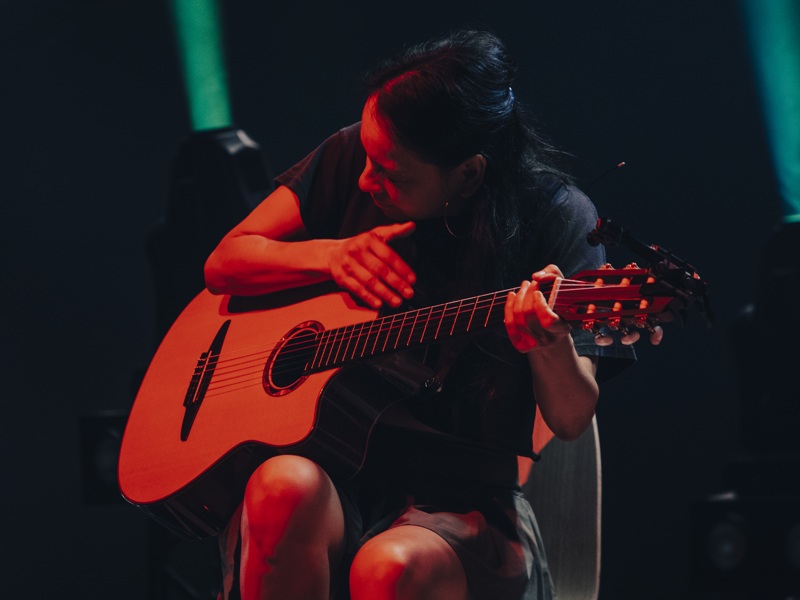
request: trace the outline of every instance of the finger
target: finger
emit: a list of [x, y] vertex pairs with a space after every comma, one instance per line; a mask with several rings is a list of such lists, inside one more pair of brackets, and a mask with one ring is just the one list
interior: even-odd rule
[[401, 302], [400, 298], [385, 287], [377, 286], [374, 284], [367, 284], [371, 279], [368, 270], [359, 264], [354, 262], [349, 262], [342, 265], [342, 269], [343, 275], [337, 279], [338, 285], [366, 303], [373, 308], [378, 309], [385, 303], [392, 305], [396, 305]]
[[410, 222], [388, 224], [388, 225], [375, 227], [372, 231], [376, 233], [386, 242], [391, 242], [392, 240], [405, 238], [412, 234], [415, 230], [417, 224]]
[[526, 290], [523, 304], [521, 308], [525, 322], [531, 329], [536, 334], [540, 336], [549, 333], [559, 333], [569, 330], [570, 326], [555, 313], [548, 304], [547, 300], [534, 281]]
[[525, 298], [530, 287], [529, 282], [524, 282], [517, 292], [509, 292], [504, 308], [504, 320], [506, 328], [510, 341], [518, 351], [524, 353], [529, 351], [539, 345], [539, 342], [533, 334], [525, 318], [523, 309], [522, 308], [526, 302]]
[[504, 306], [504, 323], [511, 342], [516, 348], [521, 339], [521, 334], [516, 324], [514, 313], [514, 307], [517, 295], [514, 291], [510, 291], [507, 297]]
[[532, 279], [537, 282], [539, 281], [543, 282], [547, 281], [551, 281], [559, 277], [563, 278], [564, 276], [559, 267], [553, 264], [549, 264], [543, 269], [532, 274]]
[[[366, 298], [370, 295], [374, 296], [394, 307], [400, 306], [405, 298], [412, 298], [414, 289], [394, 271], [388, 263], [373, 258], [366, 257], [363, 264], [353, 263], [349, 270], [354, 282], [355, 291], [361, 298]], [[370, 305], [376, 305], [373, 300]]]
[[[377, 228], [369, 233], [369, 252], [377, 258], [380, 263], [373, 262], [369, 265], [371, 270], [382, 277], [384, 281], [408, 299], [413, 295], [412, 287], [416, 281], [416, 275], [409, 265], [386, 243], [392, 239], [397, 239], [397, 236], [386, 238], [384, 228]], [[415, 227], [414, 223], [410, 223], [412, 232]], [[384, 265], [389, 267], [385, 270]]]

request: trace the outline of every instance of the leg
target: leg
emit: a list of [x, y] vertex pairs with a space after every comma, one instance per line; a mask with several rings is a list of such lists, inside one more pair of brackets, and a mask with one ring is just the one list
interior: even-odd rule
[[405, 525], [387, 530], [369, 540], [356, 555], [350, 573], [351, 600], [469, 600], [466, 577], [461, 563], [450, 545], [434, 532], [419, 526]]
[[259, 600], [292, 598], [298, 600], [320, 600], [329, 598], [332, 569], [339, 564], [344, 544], [344, 517], [338, 495], [329, 477], [318, 465], [304, 458], [293, 456], [277, 456], [266, 461], [253, 473], [246, 488], [241, 526], [242, 540], [242, 554], [240, 575], [242, 600]]

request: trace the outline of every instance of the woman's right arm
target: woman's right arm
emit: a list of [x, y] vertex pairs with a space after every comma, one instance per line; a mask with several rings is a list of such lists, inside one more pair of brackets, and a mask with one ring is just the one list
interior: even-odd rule
[[388, 245], [392, 240], [409, 235], [414, 231], [414, 223], [400, 223], [378, 227], [353, 237], [340, 240], [328, 239], [310, 239], [302, 220], [297, 195], [288, 187], [280, 186], [225, 236], [206, 261], [205, 278], [208, 289], [214, 294], [257, 295], [332, 280], [376, 309], [385, 303], [394, 306], [413, 295], [414, 272]]

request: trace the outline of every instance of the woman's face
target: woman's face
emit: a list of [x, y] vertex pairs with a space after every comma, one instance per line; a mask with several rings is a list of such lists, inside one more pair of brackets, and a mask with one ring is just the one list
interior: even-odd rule
[[370, 97], [364, 106], [361, 128], [361, 141], [367, 155], [366, 163], [358, 181], [360, 189], [371, 196], [374, 202], [389, 218], [399, 221], [424, 219], [443, 216], [447, 204], [447, 214], [452, 215], [461, 209], [463, 199], [459, 193], [461, 182], [458, 167], [445, 169], [419, 159], [411, 152], [395, 141], [390, 132], [383, 127], [377, 118], [374, 97]]

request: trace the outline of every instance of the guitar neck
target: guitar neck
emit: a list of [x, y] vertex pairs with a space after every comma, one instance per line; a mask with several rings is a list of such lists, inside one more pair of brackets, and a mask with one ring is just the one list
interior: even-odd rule
[[[305, 373], [316, 372], [342, 366], [347, 363], [388, 353], [402, 351], [502, 326], [505, 300], [511, 290], [504, 290], [383, 317], [374, 320], [327, 330], [317, 329], [306, 337], [298, 338], [295, 348]], [[542, 284], [539, 288], [548, 299], [548, 305], [560, 317], [571, 324], [595, 331], [604, 326], [616, 329], [629, 327], [652, 328], [661, 318], [701, 299], [705, 283], [698, 279], [683, 277], [674, 281], [657, 281], [650, 271], [633, 265], [619, 270], [610, 267], [584, 271], [568, 279], [561, 278]], [[686, 281], [695, 285], [686, 289]]]
[[322, 331], [317, 334], [314, 355], [306, 370], [311, 373], [341, 366], [349, 362], [418, 347], [452, 338], [487, 330], [502, 325], [505, 299], [510, 289], [382, 317], [374, 320]]

